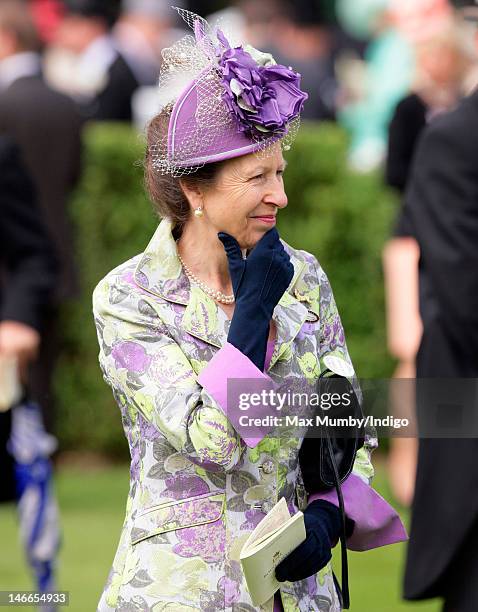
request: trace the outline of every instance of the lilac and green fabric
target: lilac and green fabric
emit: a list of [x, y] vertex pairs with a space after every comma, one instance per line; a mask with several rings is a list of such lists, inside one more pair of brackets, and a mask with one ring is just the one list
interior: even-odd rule
[[[131, 484], [120, 542], [97, 610], [104, 612], [133, 610], [150, 611], [251, 611], [259, 609], [253, 606], [240, 570], [239, 553], [250, 532], [280, 498], [284, 496], [292, 513], [298, 510], [299, 499], [304, 499], [298, 454], [304, 436], [276, 434], [265, 428], [248, 437], [228, 403], [227, 379], [255, 379], [278, 386], [286, 379], [317, 381], [326, 355], [334, 354], [350, 362], [342, 327], [328, 279], [316, 259], [308, 253], [284, 244], [294, 267], [294, 278], [273, 312], [278, 336], [263, 373], [233, 346], [226, 342], [230, 322], [223, 310], [197, 286], [189, 284], [178, 258], [170, 220], [163, 220], [145, 251], [111, 271], [96, 287], [92, 300], [100, 348], [99, 358], [105, 381], [110, 385], [119, 406], [131, 454]], [[406, 539], [406, 533], [395, 511], [369, 486], [374, 472], [369, 456], [378, 443], [370, 433], [355, 462], [353, 472], [344, 485], [345, 512], [356, 522], [349, 544], [352, 550], [365, 550]], [[295, 583], [281, 582], [279, 597], [285, 612], [300, 610], [339, 612], [340, 606], [329, 564], [315, 576]], [[331, 491], [320, 496], [337, 504]], [[272, 612], [273, 600], [261, 609]], [[310, 312], [315, 313], [317, 322], [308, 322]]]

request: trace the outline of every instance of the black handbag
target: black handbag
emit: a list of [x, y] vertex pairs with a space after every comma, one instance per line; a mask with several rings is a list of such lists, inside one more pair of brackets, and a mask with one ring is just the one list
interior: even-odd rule
[[[332, 488], [336, 489], [342, 521], [340, 537], [341, 547], [342, 589], [334, 573], [334, 580], [344, 609], [350, 609], [350, 601], [348, 581], [348, 566], [346, 542], [349, 527], [345, 513], [341, 484], [351, 473], [357, 452], [364, 444], [364, 427], [338, 427], [325, 423], [310, 430], [303, 441], [299, 454], [299, 460], [304, 486], [308, 494], [329, 490]], [[316, 414], [324, 420], [327, 415], [331, 419], [363, 419], [363, 410], [352, 385], [347, 379], [326, 369], [319, 377], [318, 386], [319, 408]], [[350, 401], [341, 401], [335, 405], [327, 403], [327, 407], [323, 407], [322, 398], [331, 398], [333, 394], [339, 394], [343, 397], [350, 398]]]

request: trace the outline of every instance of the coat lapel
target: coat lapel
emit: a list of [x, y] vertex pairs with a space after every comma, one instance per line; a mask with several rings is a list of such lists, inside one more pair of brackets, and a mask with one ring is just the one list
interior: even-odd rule
[[[188, 277], [185, 275], [177, 255], [176, 245], [172, 233], [172, 224], [170, 220], [163, 219], [141, 257], [134, 274], [135, 281], [142, 289], [167, 301], [185, 306], [182, 322], [183, 329], [191, 335], [219, 348], [226, 344], [230, 323], [224, 310], [211, 298], [198, 287], [190, 284]], [[302, 274], [306, 263], [295, 256], [292, 249], [288, 248], [294, 268], [294, 276], [289, 287], [274, 310], [273, 319], [276, 325], [277, 333], [275, 348], [270, 362], [269, 369], [277, 362], [292, 343], [307, 319], [309, 311], [303, 302], [303, 295], [293, 288]]]
[[277, 336], [274, 351], [268, 369], [270, 370], [274, 365], [282, 356], [295, 339], [306, 320], [308, 312], [307, 308], [290, 293], [286, 291], [274, 310], [273, 318], [275, 322], [277, 330]]
[[211, 298], [195, 285], [191, 285], [189, 280], [183, 270], [177, 254], [177, 248], [172, 233], [173, 226], [171, 220], [163, 219], [145, 250], [136, 268], [134, 277], [137, 284], [143, 289], [170, 302], [185, 306], [182, 322], [182, 328], [191, 335], [219, 348], [226, 342], [229, 322], [225, 313]]
[[198, 287], [192, 284], [190, 292], [190, 299], [184, 313], [182, 321], [183, 329], [192, 335], [210, 344], [220, 348], [226, 343], [230, 324], [230, 321], [223, 309], [218, 306], [216, 302], [205, 293]]
[[136, 267], [134, 277], [137, 284], [143, 289], [166, 300], [186, 306], [189, 300], [190, 287], [189, 280], [183, 272], [177, 253], [176, 244], [172, 234], [172, 222], [163, 218]]

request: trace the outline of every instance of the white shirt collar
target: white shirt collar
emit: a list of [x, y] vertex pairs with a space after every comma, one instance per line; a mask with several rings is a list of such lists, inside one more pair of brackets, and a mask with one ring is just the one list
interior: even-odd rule
[[40, 75], [41, 69], [41, 59], [39, 54], [34, 52], [23, 52], [8, 57], [0, 61], [0, 89], [5, 89], [9, 87], [17, 80], [21, 78]]
[[77, 57], [74, 73], [75, 85], [78, 97], [87, 99], [93, 97], [106, 86], [108, 70], [119, 55], [115, 47], [111, 36], [106, 35], [97, 38], [85, 49], [81, 55]]
[[95, 67], [95, 71], [106, 73], [111, 65], [117, 57], [118, 53], [115, 47], [113, 39], [110, 35], [105, 35], [97, 38], [86, 48], [79, 58], [79, 62], [78, 69], [88, 71], [93, 66]]

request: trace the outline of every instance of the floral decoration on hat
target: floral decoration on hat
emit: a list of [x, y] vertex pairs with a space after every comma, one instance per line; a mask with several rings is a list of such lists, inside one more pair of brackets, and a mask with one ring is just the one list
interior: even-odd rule
[[300, 75], [291, 69], [276, 63], [272, 55], [258, 51], [249, 45], [245, 47], [231, 47], [222, 31], [218, 29], [217, 37], [224, 50], [219, 58], [219, 65], [222, 69], [224, 92], [222, 97], [229, 110], [236, 118], [239, 130], [247, 133], [254, 132], [274, 132], [278, 134], [286, 134], [288, 122], [299, 116], [308, 95], [300, 89]]

